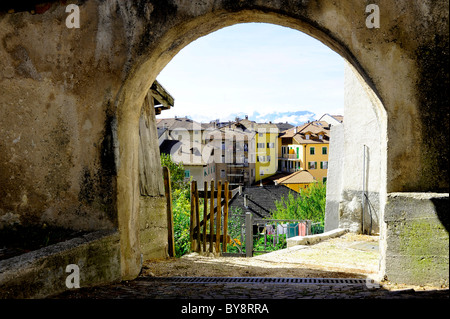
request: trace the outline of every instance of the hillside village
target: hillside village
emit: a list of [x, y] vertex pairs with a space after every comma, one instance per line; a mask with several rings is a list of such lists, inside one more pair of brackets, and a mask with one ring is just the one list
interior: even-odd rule
[[327, 178], [330, 137], [330, 129], [332, 125], [339, 125], [343, 123], [343, 116], [325, 114], [320, 119], [295, 126], [288, 123], [257, 123], [246, 116], [242, 119], [237, 118], [233, 121], [222, 122], [218, 120], [207, 123], [199, 123], [187, 117], [163, 118], [157, 119], [157, 128], [160, 152], [166, 154], [170, 154], [175, 162], [183, 164], [186, 179], [196, 180], [200, 186], [205, 181], [228, 181], [232, 189], [241, 186], [283, 185], [297, 192], [311, 184], [319, 181], [326, 182]]

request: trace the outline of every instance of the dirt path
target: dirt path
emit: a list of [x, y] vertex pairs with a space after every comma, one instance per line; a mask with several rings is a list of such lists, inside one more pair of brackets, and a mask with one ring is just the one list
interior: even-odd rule
[[264, 277], [293, 277], [342, 278], [374, 278], [378, 271], [379, 256], [378, 249], [378, 236], [366, 236], [347, 233], [343, 236], [325, 241], [314, 245], [306, 246], [298, 246], [250, 258], [224, 257], [207, 257], [194, 253], [178, 258], [163, 260], [150, 260], [144, 263], [143, 276], [151, 276], [164, 277], [168, 276], [247, 277], [251, 276]]

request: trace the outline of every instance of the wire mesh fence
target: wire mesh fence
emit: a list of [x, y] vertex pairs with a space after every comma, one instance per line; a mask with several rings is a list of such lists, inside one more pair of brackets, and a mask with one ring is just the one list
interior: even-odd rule
[[292, 237], [301, 236], [305, 236], [322, 233], [324, 229], [323, 223], [313, 223], [309, 220], [281, 219], [267, 219], [253, 218], [252, 213], [240, 214], [234, 214], [229, 215], [229, 226], [230, 244], [227, 251], [227, 255], [246, 256], [251, 256], [258, 254], [266, 253], [287, 247], [287, 239]]

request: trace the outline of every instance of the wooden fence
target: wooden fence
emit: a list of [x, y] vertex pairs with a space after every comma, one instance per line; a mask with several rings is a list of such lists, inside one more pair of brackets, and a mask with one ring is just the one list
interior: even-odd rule
[[[228, 202], [232, 195], [230, 191], [228, 182], [224, 182], [223, 189], [221, 181], [217, 181], [217, 190], [215, 190], [215, 185], [214, 181], [210, 181], [210, 188], [208, 191], [208, 182], [204, 182], [204, 187], [203, 191], [198, 191], [198, 186], [196, 181], [191, 181], [191, 203], [190, 226], [190, 233], [191, 251], [200, 252], [220, 253], [227, 251], [227, 245], [230, 240], [228, 233]], [[203, 213], [200, 217], [200, 198], [203, 198]], [[222, 204], [223, 206], [223, 225], [221, 225], [222, 221]], [[220, 244], [222, 244], [222, 249], [220, 249]]]
[[174, 226], [173, 220], [172, 199], [172, 195], [171, 184], [170, 171], [165, 165], [163, 168], [163, 172], [165, 191], [166, 202], [167, 214], [168, 236], [168, 253], [169, 257], [175, 257], [175, 249]]

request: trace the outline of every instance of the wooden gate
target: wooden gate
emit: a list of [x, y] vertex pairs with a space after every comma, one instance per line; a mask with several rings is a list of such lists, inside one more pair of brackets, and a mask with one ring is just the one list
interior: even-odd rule
[[[200, 252], [220, 253], [227, 251], [227, 245], [230, 240], [228, 233], [228, 203], [231, 196], [228, 182], [224, 183], [222, 191], [222, 181], [217, 181], [217, 190], [215, 190], [215, 185], [214, 181], [210, 181], [210, 188], [208, 191], [208, 182], [204, 182], [204, 187], [203, 191], [198, 191], [197, 181], [191, 181], [191, 203], [190, 226], [190, 233], [191, 251]], [[200, 198], [203, 198], [203, 214], [200, 214]], [[222, 206], [223, 204], [223, 224], [222, 226]], [[222, 249], [219, 248], [222, 243]]]

